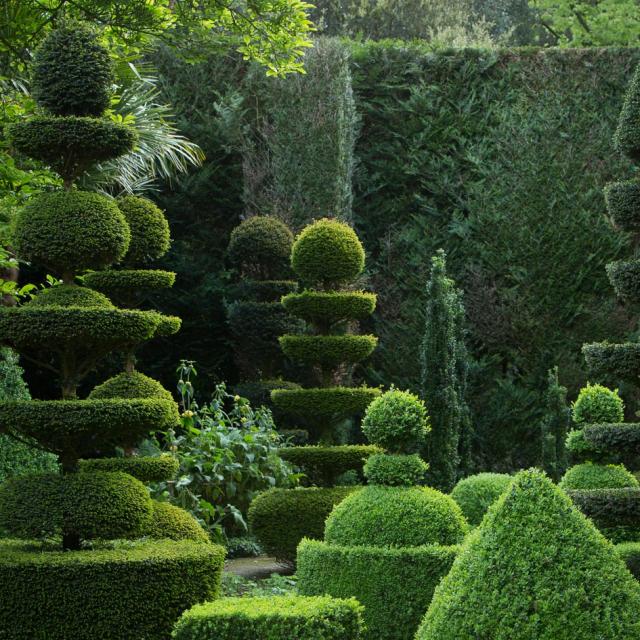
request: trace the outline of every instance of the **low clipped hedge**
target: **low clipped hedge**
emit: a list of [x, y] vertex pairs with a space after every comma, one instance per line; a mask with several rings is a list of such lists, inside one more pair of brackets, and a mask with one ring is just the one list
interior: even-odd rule
[[621, 298], [631, 302], [637, 302], [640, 298], [640, 261], [635, 260], [633, 261], [618, 261], [610, 263], [606, 266], [607, 275], [618, 296]]
[[326, 336], [314, 335], [282, 335], [279, 339], [280, 346], [285, 355], [294, 360], [327, 366], [335, 366], [342, 363], [355, 363], [365, 359], [372, 353], [376, 346], [378, 341], [376, 337], [371, 335], [330, 335]]
[[605, 379], [610, 378], [621, 380], [635, 381], [640, 373], [640, 343], [625, 343], [619, 344], [599, 343], [583, 344], [582, 353], [590, 371], [594, 376]]
[[248, 515], [250, 528], [267, 554], [289, 563], [295, 563], [297, 546], [303, 538], [322, 539], [324, 533], [325, 521], [335, 505], [360, 487], [348, 486], [344, 487], [322, 488], [272, 489], [257, 496], [250, 505]]
[[271, 597], [245, 597], [225, 598], [221, 600], [196, 606], [184, 613], [176, 625], [174, 633], [175, 640], [355, 640], [362, 639], [362, 606], [354, 599], [337, 599], [324, 596], [310, 597], [287, 595]]
[[605, 185], [604, 193], [608, 211], [614, 223], [617, 227], [629, 232], [635, 232], [640, 231], [640, 180], [635, 179], [627, 181], [615, 182]]
[[153, 538], [179, 540], [191, 540], [203, 542], [209, 542], [210, 539], [208, 534], [198, 522], [192, 514], [174, 505], [167, 502], [154, 501], [152, 503], [152, 511], [151, 522], [146, 532], [147, 535]]
[[303, 319], [308, 322], [321, 326], [330, 326], [342, 321], [363, 319], [372, 314], [376, 305], [376, 294], [361, 291], [347, 292], [334, 291], [330, 292], [322, 292], [306, 290], [301, 293], [285, 295], [282, 299], [282, 304], [292, 314]]
[[456, 556], [457, 548], [432, 545], [401, 549], [359, 546], [355, 547], [331, 545], [315, 540], [304, 540], [299, 544], [297, 571], [299, 593], [306, 595], [327, 594], [336, 597], [354, 597], [365, 607], [364, 616], [366, 627], [364, 638], [368, 640], [412, 640], [420, 622], [430, 603], [435, 587], [443, 576], [447, 574]]
[[[640, 455], [640, 423], [617, 423], [615, 424], [600, 424], [586, 425], [583, 430], [584, 439], [595, 451], [614, 451], [620, 454], [624, 457], [630, 456], [635, 459]], [[627, 464], [627, 462], [623, 460], [623, 464]]]
[[451, 496], [458, 504], [470, 525], [475, 526], [479, 525], [488, 509], [504, 492], [514, 478], [507, 474], [491, 473], [487, 472], [470, 476], [459, 481], [452, 491]]
[[595, 464], [591, 462], [588, 462], [571, 467], [566, 472], [559, 485], [563, 490], [582, 490], [611, 489], [640, 486], [636, 477], [622, 465], [615, 465], [611, 464], [607, 465]]
[[79, 469], [83, 472], [111, 472], [118, 471], [126, 473], [143, 482], [157, 482], [174, 479], [180, 466], [177, 458], [169, 454], [164, 454], [156, 457], [133, 456], [127, 457], [105, 458], [79, 460]]
[[198, 603], [216, 598], [219, 594], [225, 551], [220, 546], [189, 541], [143, 541], [135, 543], [122, 543], [101, 547], [97, 545], [92, 551], [49, 551], [47, 547], [33, 543], [3, 540], [0, 544], [0, 617], [2, 624], [0, 636], [13, 640], [115, 640], [170, 640], [173, 624], [185, 610]]
[[342, 445], [338, 446], [308, 446], [283, 448], [279, 450], [280, 457], [296, 466], [301, 468], [307, 476], [310, 482], [323, 486], [333, 486], [339, 476], [350, 470], [355, 470], [361, 478], [363, 467], [369, 457], [382, 451], [379, 447], [372, 445]]

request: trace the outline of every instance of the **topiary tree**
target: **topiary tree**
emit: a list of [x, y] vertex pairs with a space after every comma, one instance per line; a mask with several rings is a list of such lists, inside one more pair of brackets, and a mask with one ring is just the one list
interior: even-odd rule
[[567, 459], [566, 438], [571, 422], [571, 412], [566, 399], [567, 389], [559, 383], [558, 374], [558, 368], [556, 366], [548, 372], [547, 387], [545, 393], [545, 411], [541, 426], [541, 457], [542, 467], [549, 476], [555, 481], [559, 481], [567, 466]]
[[462, 638], [491, 638], [495, 640], [570, 640], [577, 638], [596, 638], [604, 640], [630, 640], [639, 637], [640, 586], [630, 574], [613, 548], [560, 490], [540, 472], [531, 470], [519, 473], [507, 491], [491, 509], [480, 526], [465, 543], [450, 572], [436, 589], [432, 602], [416, 636], [416, 640], [458, 640]]
[[[0, 552], [0, 583], [12, 586], [1, 593], [4, 633], [13, 638], [47, 637], [56, 640], [66, 638], [169, 638], [172, 622], [190, 604], [217, 595], [224, 552], [213, 545], [184, 541], [167, 545], [166, 541], [136, 543], [123, 549], [110, 545], [110, 540], [161, 536], [163, 523], [175, 519], [154, 504], [143, 482], [172, 467], [133, 458], [124, 468], [113, 455], [117, 448], [130, 449], [149, 432], [177, 425], [178, 409], [170, 394], [154, 381], [131, 370], [102, 385], [86, 400], [77, 399], [77, 388], [102, 357], [113, 351], [131, 352], [139, 343], [177, 331], [181, 321], [150, 311], [117, 308], [105, 294], [77, 284], [78, 277], [90, 269], [102, 269], [122, 261], [158, 256], [168, 245], [167, 223], [151, 203], [140, 199], [117, 202], [108, 197], [74, 189], [74, 180], [92, 163], [117, 156], [133, 147], [136, 138], [129, 128], [102, 116], [110, 97], [111, 58], [94, 31], [84, 26], [63, 26], [46, 39], [35, 60], [35, 92], [45, 114], [13, 126], [10, 131], [15, 148], [49, 164], [63, 176], [65, 189], [36, 196], [17, 216], [13, 243], [20, 258], [44, 265], [64, 282], [21, 306], [0, 309], [0, 341], [45, 367], [60, 383], [62, 400], [17, 400], [0, 402], [0, 430], [17, 438], [28, 438], [59, 458], [62, 472], [14, 478], [0, 487], [0, 528], [17, 538], [31, 541], [6, 543]], [[167, 526], [166, 537], [178, 537], [182, 529], [193, 539], [193, 523]], [[57, 539], [64, 556], [49, 543], [39, 549], [33, 539]], [[152, 606], [147, 602], [152, 581], [158, 593], [164, 592]], [[110, 576], [108, 602], [103, 582], [97, 573]], [[32, 591], [35, 580], [43, 586], [42, 597]], [[69, 583], [82, 596], [81, 601], [68, 590]], [[93, 459], [101, 459], [103, 467], [87, 465]], [[142, 289], [144, 279], [128, 279]], [[148, 572], [144, 580], [139, 577], [142, 565]], [[90, 542], [95, 551], [79, 550]]]

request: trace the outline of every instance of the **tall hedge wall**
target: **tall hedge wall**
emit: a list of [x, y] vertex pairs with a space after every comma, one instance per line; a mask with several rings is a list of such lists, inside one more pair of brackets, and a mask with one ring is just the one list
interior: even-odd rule
[[[539, 423], [547, 369], [558, 363], [561, 381], [573, 392], [587, 379], [579, 353], [582, 342], [620, 337], [634, 327], [629, 315], [611, 296], [604, 265], [623, 251], [625, 239], [605, 224], [601, 189], [609, 179], [630, 176], [630, 167], [612, 151], [611, 138], [626, 86], [640, 53], [632, 49], [535, 50], [433, 52], [424, 46], [389, 42], [359, 44], [325, 39], [310, 55], [306, 76], [280, 80], [262, 78], [238, 60], [213, 61], [187, 70], [164, 54], [161, 70], [168, 97], [178, 108], [187, 133], [209, 145], [210, 159], [203, 169], [188, 177], [185, 186], [162, 197], [178, 235], [170, 257], [172, 268], [193, 267], [183, 286], [190, 292], [189, 309], [178, 309], [186, 320], [188, 349], [163, 348], [164, 356], [216, 360], [218, 374], [233, 379], [222, 320], [212, 312], [224, 290], [222, 279], [212, 274], [222, 266], [220, 233], [244, 211], [281, 215], [299, 229], [309, 219], [333, 211], [353, 222], [368, 251], [369, 276], [381, 298], [369, 332], [380, 335], [380, 345], [366, 374], [371, 382], [417, 388], [424, 285], [429, 259], [439, 247], [446, 249], [450, 273], [464, 290], [470, 330], [471, 351], [476, 360], [471, 401], [475, 417], [477, 464], [502, 470], [539, 462]], [[208, 353], [197, 347], [216, 344]]]

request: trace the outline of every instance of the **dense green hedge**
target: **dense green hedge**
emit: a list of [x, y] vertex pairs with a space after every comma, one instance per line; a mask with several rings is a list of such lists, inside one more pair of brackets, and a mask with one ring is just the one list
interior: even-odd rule
[[640, 486], [635, 476], [622, 465], [618, 464], [603, 465], [587, 462], [573, 466], [567, 470], [559, 485], [564, 491], [580, 490], [613, 489]]
[[335, 291], [325, 292], [306, 290], [299, 294], [293, 293], [283, 297], [282, 302], [286, 309], [294, 315], [323, 328], [342, 321], [364, 319], [373, 313], [376, 303], [376, 294], [360, 291], [350, 292]]
[[310, 595], [327, 594], [336, 597], [354, 597], [365, 606], [364, 616], [367, 629], [364, 637], [368, 640], [412, 640], [419, 623], [427, 609], [437, 583], [450, 570], [458, 548], [429, 545], [408, 549], [386, 549], [378, 547], [346, 547], [331, 545], [315, 540], [303, 540], [298, 548], [297, 572], [299, 593]]
[[216, 602], [196, 606], [184, 613], [176, 625], [174, 636], [175, 640], [254, 640], [258, 639], [281, 640], [361, 640], [363, 626], [362, 621], [363, 607], [354, 599], [336, 599], [329, 597], [310, 597], [287, 595], [270, 597], [245, 597], [225, 598]]
[[475, 526], [479, 525], [488, 509], [505, 491], [513, 479], [510, 475], [485, 472], [464, 478], [458, 482], [451, 493], [451, 497], [457, 502], [470, 525]]
[[363, 470], [368, 483], [374, 485], [404, 487], [424, 484], [429, 466], [418, 454], [374, 454], [368, 458]]
[[640, 373], [640, 344], [634, 342], [613, 344], [605, 342], [599, 343], [584, 344], [582, 350], [589, 372], [600, 379], [618, 381], [635, 381]]
[[211, 600], [219, 594], [225, 549], [216, 545], [185, 541], [177, 542], [164, 540], [133, 543], [117, 543], [114, 547], [94, 548], [90, 553], [85, 551], [60, 552], [26, 542], [4, 541], [0, 549], [0, 615], [3, 635], [12, 640], [130, 640], [170, 640], [173, 625], [183, 611], [200, 602]]
[[85, 472], [108, 471], [122, 471], [144, 482], [157, 482], [174, 479], [179, 469], [179, 460], [171, 454], [164, 454], [156, 457], [133, 456], [125, 457], [85, 459], [79, 461], [79, 470]]
[[324, 534], [325, 521], [335, 505], [359, 487], [347, 487], [321, 488], [302, 488], [293, 490], [273, 489], [262, 494], [255, 498], [250, 506], [248, 516], [251, 529], [260, 542], [266, 553], [284, 561], [295, 562], [297, 546], [303, 538], [322, 539]]
[[615, 545], [616, 550], [620, 556], [626, 563], [627, 567], [637, 580], [640, 580], [640, 543], [634, 542], [626, 542]]
[[597, 527], [610, 537], [616, 541], [636, 540], [640, 538], [640, 489], [632, 487], [626, 488], [602, 489], [568, 491], [569, 495], [578, 508], [595, 523]]
[[90, 272], [83, 277], [86, 285], [114, 298], [120, 304], [124, 304], [129, 301], [132, 295], [142, 296], [156, 290], [169, 289], [174, 285], [176, 276], [174, 272], [159, 270], [106, 270]]
[[284, 335], [278, 340], [284, 354], [293, 360], [311, 364], [319, 364], [330, 368], [342, 363], [356, 363], [367, 358], [374, 350], [377, 344], [377, 337], [369, 335], [311, 335], [307, 336]]
[[619, 297], [632, 303], [637, 302], [640, 298], [640, 263], [637, 261], [616, 261], [607, 265], [607, 274], [611, 283]]

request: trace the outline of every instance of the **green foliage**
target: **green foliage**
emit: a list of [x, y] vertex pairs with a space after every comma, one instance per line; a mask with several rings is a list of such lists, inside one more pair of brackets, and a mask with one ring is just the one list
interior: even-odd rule
[[[640, 159], [640, 67], [637, 67], [635, 72], [627, 90], [615, 133], [613, 139], [615, 148], [618, 152], [627, 156], [631, 159], [636, 162]], [[638, 19], [640, 20], [640, 10], [636, 7], [635, 11]]]
[[305, 595], [317, 595], [326, 594], [336, 597], [355, 597], [365, 607], [364, 616], [366, 631], [364, 637], [368, 640], [411, 640], [431, 600], [434, 589], [443, 576], [449, 571], [456, 554], [457, 548], [432, 545], [401, 549], [373, 547], [328, 545], [319, 541], [305, 539], [299, 545], [297, 571], [299, 592]]
[[281, 297], [296, 291], [298, 286], [295, 281], [285, 280], [262, 280], [242, 279], [234, 289], [235, 298], [240, 299], [252, 299], [258, 302], [270, 302], [280, 300]]
[[541, 423], [541, 438], [542, 468], [555, 482], [559, 481], [567, 466], [567, 457], [566, 444], [567, 432], [571, 425], [571, 410], [567, 403], [567, 389], [559, 383], [558, 374], [558, 368], [555, 367], [548, 372], [548, 382], [545, 397], [546, 410]]
[[[99, 546], [90, 551], [63, 552], [25, 542], [3, 541], [0, 556], [0, 583], [5, 586], [0, 602], [4, 631], [14, 640], [29, 640], [45, 637], [49, 640], [91, 640], [98, 637], [110, 640], [170, 639], [173, 625], [182, 612], [197, 603], [213, 599], [219, 594], [225, 549], [216, 545], [184, 541], [177, 542], [164, 540]], [[33, 575], [38, 575], [39, 589], [34, 589]]]
[[604, 195], [608, 211], [612, 220], [617, 227], [623, 230], [631, 232], [636, 232], [640, 231], [640, 217], [637, 212], [640, 210], [640, 181], [635, 179], [625, 181], [608, 183], [604, 188]]
[[364, 249], [358, 237], [351, 227], [345, 223], [327, 218], [323, 218], [307, 226], [296, 238], [292, 248], [291, 257], [291, 265], [296, 274], [304, 281], [310, 284], [319, 284], [330, 285], [354, 281], [364, 268], [365, 258]]
[[615, 549], [627, 566], [629, 570], [636, 579], [640, 579], [640, 543], [634, 542], [628, 542], [615, 545]]
[[616, 261], [607, 265], [606, 269], [608, 277], [618, 296], [624, 300], [633, 303], [640, 300], [640, 287], [638, 284], [638, 278], [640, 278], [640, 261]]
[[227, 251], [229, 261], [240, 269], [243, 275], [262, 280], [272, 280], [288, 276], [290, 272], [289, 262], [293, 240], [293, 235], [287, 225], [277, 218], [270, 216], [254, 216], [245, 220], [233, 230]]
[[597, 424], [585, 426], [582, 432], [585, 445], [585, 453], [592, 456], [588, 459], [603, 461], [609, 456], [614, 457], [619, 461], [633, 469], [637, 468], [640, 454], [640, 423], [620, 423], [618, 424]]
[[115, 301], [119, 306], [130, 307], [136, 306], [143, 299], [150, 294], [170, 288], [174, 285], [176, 276], [174, 272], [159, 270], [123, 270], [113, 270], [93, 271], [83, 275], [83, 281], [85, 285], [103, 293]]
[[410, 455], [376, 454], [368, 458], [363, 470], [369, 484], [391, 486], [412, 486], [422, 484], [429, 466], [416, 454]]
[[429, 544], [453, 545], [461, 542], [468, 530], [468, 526], [460, 509], [452, 498], [428, 487], [388, 487], [371, 485], [353, 493], [334, 508], [326, 522], [325, 539], [326, 543], [347, 546], [412, 547]]
[[348, 487], [319, 488], [300, 488], [293, 490], [273, 489], [257, 496], [253, 501], [249, 510], [249, 521], [251, 530], [259, 540], [266, 553], [280, 560], [293, 563], [296, 557], [296, 550], [302, 538], [322, 539], [324, 534], [325, 521], [335, 506], [358, 488], [349, 485]]
[[222, 593], [223, 597], [231, 597], [244, 595], [255, 596], [263, 596], [284, 595], [292, 593], [296, 584], [296, 580], [295, 576], [286, 576], [275, 573], [268, 578], [256, 580], [248, 579], [240, 575], [229, 572], [223, 573], [222, 588]]
[[298, 640], [361, 640], [363, 608], [355, 599], [341, 600], [325, 596], [309, 597], [289, 595], [287, 596], [227, 598], [197, 606], [184, 613], [176, 625], [173, 637], [177, 640], [202, 640], [207, 637], [222, 640], [253, 640], [260, 638], [271, 640], [285, 640], [293, 636]]
[[624, 419], [624, 404], [618, 393], [618, 390], [613, 390], [598, 384], [593, 385], [587, 384], [580, 392], [576, 401], [572, 404], [573, 420], [576, 424], [580, 425], [600, 423], [621, 423]]
[[264, 406], [268, 407], [271, 403], [271, 392], [275, 389], [300, 389], [300, 384], [279, 379], [261, 379], [263, 380], [241, 382], [234, 387], [235, 393], [249, 400], [250, 404], [256, 407]]
[[423, 444], [430, 429], [429, 417], [424, 402], [410, 392], [393, 389], [373, 400], [367, 408], [362, 424], [362, 430], [369, 441], [391, 452], [398, 453], [412, 453], [418, 451]]
[[130, 233], [126, 220], [113, 201], [99, 194], [77, 191], [61, 191], [52, 193], [44, 193], [33, 199], [18, 213], [13, 238], [16, 250], [21, 258], [41, 264], [60, 274], [73, 273], [87, 269], [100, 269], [120, 260], [125, 254], [129, 245]]
[[335, 485], [339, 477], [349, 471], [356, 471], [359, 477], [362, 477], [363, 468], [367, 460], [372, 456], [381, 452], [380, 448], [375, 445], [342, 445], [340, 446], [299, 446], [282, 448], [278, 453], [284, 460], [302, 469], [305, 475], [311, 483], [327, 487]]
[[126, 255], [122, 259], [123, 263], [130, 266], [135, 264], [148, 262], [162, 257], [168, 250], [170, 246], [170, 232], [168, 223], [163, 213], [154, 203], [147, 199], [135, 196], [125, 196], [117, 199], [117, 206], [124, 216], [130, 229], [131, 239]]
[[513, 480], [512, 475], [484, 472], [463, 479], [458, 482], [451, 493], [451, 497], [456, 501], [470, 525], [474, 527], [479, 525], [488, 509], [505, 491]]
[[416, 640], [449, 640], [471, 637], [489, 637], [495, 640], [566, 640], [582, 637], [623, 640], [637, 638], [640, 607], [640, 586], [627, 571], [614, 549], [572, 505], [570, 500], [542, 474], [533, 470], [519, 473], [509, 489], [491, 509], [479, 528], [472, 534], [456, 559], [450, 572], [437, 587], [429, 609], [416, 636]]
[[138, 456], [84, 459], [79, 461], [79, 470], [86, 473], [101, 472], [113, 472], [118, 471], [126, 473], [145, 483], [162, 481], [175, 478], [179, 468], [179, 461], [169, 453], [154, 457], [148, 456]]
[[83, 287], [63, 284], [39, 291], [28, 304], [32, 307], [53, 306], [70, 307], [105, 308], [112, 309], [115, 307], [108, 298], [99, 292]]
[[299, 294], [293, 293], [283, 296], [282, 303], [291, 314], [301, 318], [306, 321], [322, 328], [329, 327], [338, 323], [350, 320], [359, 320], [367, 318], [375, 310], [376, 300], [375, 294], [361, 291], [349, 292], [334, 291], [324, 292], [306, 290]]
[[156, 398], [166, 400], [173, 400], [171, 393], [167, 390], [157, 381], [137, 371], [131, 372], [123, 372], [107, 380], [94, 388], [89, 395], [89, 399], [96, 400], [104, 399], [123, 398], [131, 399], [140, 398]]
[[640, 485], [634, 475], [627, 470], [623, 465], [602, 465], [588, 462], [571, 467], [566, 473], [559, 485], [564, 490], [581, 490], [610, 489], [632, 487], [640, 487]]
[[334, 367], [343, 363], [357, 363], [367, 358], [374, 350], [377, 344], [377, 337], [370, 335], [329, 335], [325, 336], [315, 335], [304, 336], [290, 335], [282, 335], [279, 340], [280, 345], [284, 354], [293, 360], [303, 362], [307, 364], [317, 364], [327, 367]]
[[145, 533], [152, 538], [178, 540], [192, 540], [202, 542], [209, 542], [209, 537], [207, 533], [204, 529], [192, 515], [186, 511], [169, 503], [165, 502], [152, 501], [152, 508], [151, 523]]
[[635, 381], [640, 371], [640, 344], [634, 343], [611, 344], [604, 343], [583, 344], [582, 352], [590, 372], [597, 377], [608, 380], [624, 380]]
[[113, 80], [113, 65], [109, 52], [99, 41], [96, 31], [84, 25], [75, 24], [59, 27], [50, 33], [38, 48], [35, 55], [33, 67], [33, 91], [38, 104], [51, 113], [60, 116], [74, 115], [100, 117], [109, 106]]

